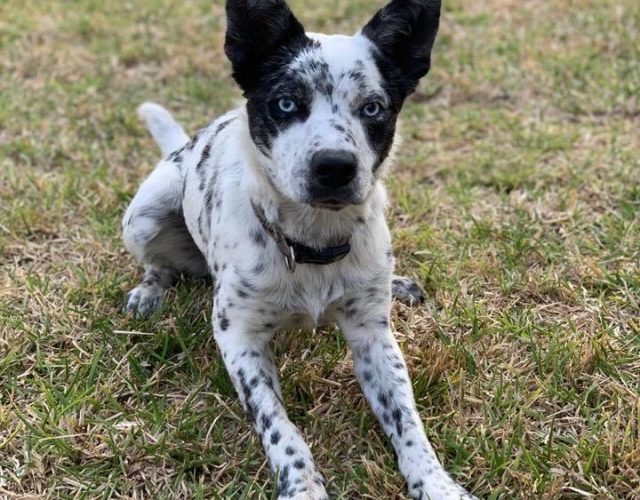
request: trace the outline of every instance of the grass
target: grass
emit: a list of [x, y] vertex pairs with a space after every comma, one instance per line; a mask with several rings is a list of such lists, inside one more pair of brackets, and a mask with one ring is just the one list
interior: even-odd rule
[[[551, 0], [544, 2], [447, 0], [432, 73], [405, 107], [403, 128], [404, 144], [389, 183], [392, 201], [389, 213], [400, 271], [419, 278], [429, 295], [422, 309], [394, 308], [394, 326], [408, 360], [419, 408], [435, 448], [451, 473], [477, 495], [486, 498], [570, 498], [629, 499], [640, 497], [640, 78], [640, 4], [635, 0]], [[119, 222], [128, 200], [157, 158], [157, 151], [135, 116], [135, 106], [148, 98], [167, 104], [192, 131], [233, 105], [238, 96], [222, 51], [224, 23], [222, 0], [148, 0], [133, 2], [5, 0], [0, 5], [0, 498], [273, 498], [273, 486], [259, 443], [242, 414], [209, 332], [210, 291], [205, 283], [180, 283], [161, 313], [143, 322], [124, 317], [119, 307], [140, 273], [121, 245]], [[276, 345], [290, 415], [308, 439], [334, 498], [406, 498], [391, 452], [351, 375], [351, 360], [337, 331], [328, 330], [282, 335]], [[292, 3], [310, 30], [353, 31], [373, 13], [372, 2], [337, 0]]]

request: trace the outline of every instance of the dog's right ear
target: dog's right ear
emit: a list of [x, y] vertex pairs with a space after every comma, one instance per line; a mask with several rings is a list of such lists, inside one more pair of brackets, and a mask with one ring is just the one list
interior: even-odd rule
[[281, 49], [285, 47], [297, 48], [307, 40], [303, 27], [283, 0], [226, 0], [227, 28], [225, 46], [225, 52], [232, 64], [234, 78], [245, 92], [250, 92], [255, 86], [261, 74], [261, 66], [272, 56]]

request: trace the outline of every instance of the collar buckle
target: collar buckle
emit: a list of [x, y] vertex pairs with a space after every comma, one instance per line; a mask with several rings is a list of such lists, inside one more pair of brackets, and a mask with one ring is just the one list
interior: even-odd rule
[[296, 266], [296, 258], [293, 246], [289, 245], [288, 244], [289, 254], [290, 255], [284, 256], [285, 263], [288, 269], [291, 273], [295, 272]]
[[252, 205], [255, 215], [265, 231], [269, 234], [276, 244], [278, 250], [283, 256], [286, 267], [292, 273], [294, 272], [298, 263], [303, 263], [319, 265], [327, 265], [341, 260], [350, 252], [351, 246], [348, 242], [334, 247], [330, 247], [318, 250], [308, 246], [287, 239], [280, 228], [276, 223], [270, 223], [267, 219], [263, 209], [252, 201]]
[[295, 252], [293, 246], [289, 244], [283, 234], [278, 230], [274, 230], [273, 235], [272, 235], [280, 252], [283, 256], [286, 266], [289, 271], [293, 273], [296, 267], [296, 257]]

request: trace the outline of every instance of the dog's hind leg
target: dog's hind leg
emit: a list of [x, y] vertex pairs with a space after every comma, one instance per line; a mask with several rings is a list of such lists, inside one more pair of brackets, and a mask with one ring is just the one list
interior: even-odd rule
[[164, 298], [165, 290], [172, 284], [174, 277], [174, 273], [173, 269], [166, 267], [161, 267], [154, 264], [147, 264], [145, 267], [143, 278], [139, 285], [129, 292], [126, 305], [125, 310], [135, 315], [146, 316], [156, 310], [161, 304]]
[[140, 284], [129, 293], [125, 310], [135, 315], [145, 316], [151, 313], [161, 305], [165, 291], [172, 283], [175, 277], [182, 272], [195, 276], [202, 276], [208, 273], [205, 260], [192, 238], [185, 224], [182, 209], [182, 177], [177, 162], [169, 160], [161, 162], [140, 188], [131, 203], [123, 219], [123, 236], [126, 247], [145, 268], [144, 276]]
[[125, 310], [135, 315], [146, 316], [161, 306], [165, 291], [172, 283], [177, 274], [184, 272], [194, 276], [206, 276], [208, 269], [205, 260], [192, 238], [185, 224], [182, 207], [183, 189], [182, 163], [183, 159], [182, 150], [188, 139], [187, 134], [165, 109], [153, 103], [144, 103], [138, 110], [140, 118], [144, 120], [166, 159], [161, 162], [141, 186], [129, 206], [123, 219], [123, 238], [127, 248], [145, 268], [144, 276], [140, 284], [129, 293]]
[[418, 305], [424, 302], [424, 293], [417, 283], [409, 278], [401, 276], [395, 275], [392, 278], [392, 295], [394, 299], [407, 305], [412, 306]]

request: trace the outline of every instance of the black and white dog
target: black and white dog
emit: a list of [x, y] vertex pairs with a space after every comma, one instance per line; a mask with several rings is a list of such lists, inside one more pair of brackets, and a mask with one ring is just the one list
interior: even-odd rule
[[352, 351], [356, 376], [385, 433], [390, 437], [411, 496], [417, 499], [473, 499], [446, 474], [430, 445], [416, 409], [405, 362], [390, 327], [391, 294], [404, 301], [420, 300], [419, 290], [410, 280], [392, 276], [394, 264], [389, 231], [384, 216], [386, 198], [381, 179], [392, 155], [397, 117], [405, 99], [430, 68], [430, 56], [439, 23], [440, 0], [392, 0], [355, 36], [307, 34], [283, 0], [227, 0], [226, 52], [233, 66], [233, 76], [243, 90], [247, 103], [217, 119], [190, 139], [164, 108], [146, 103], [139, 110], [166, 157], [141, 186], [123, 218], [124, 240], [129, 251], [145, 266], [143, 281], [128, 295], [127, 310], [142, 316], [156, 310], [177, 273], [214, 276], [213, 331], [225, 364], [245, 408], [258, 433], [278, 482], [278, 498], [327, 499], [323, 480], [300, 433], [287, 416], [269, 343], [276, 330], [337, 322]]

